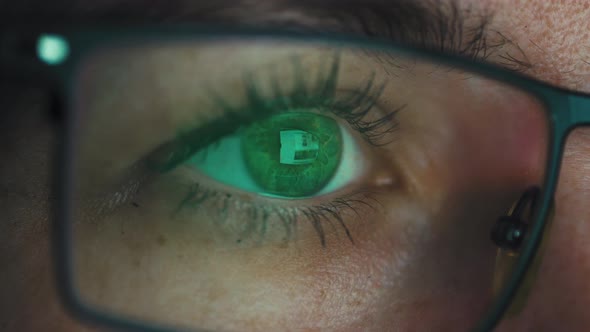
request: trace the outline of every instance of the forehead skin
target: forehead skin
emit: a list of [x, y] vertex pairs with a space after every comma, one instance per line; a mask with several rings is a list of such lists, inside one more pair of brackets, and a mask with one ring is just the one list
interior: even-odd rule
[[[587, 281], [590, 270], [590, 251], [587, 247], [590, 239], [590, 182], [590, 132], [581, 129], [571, 137], [568, 143], [556, 199], [556, 215], [553, 230], [538, 282], [525, 312], [515, 321], [510, 321], [501, 325], [501, 331], [584, 331], [590, 324], [586, 309], [590, 306], [590, 287]], [[513, 41], [523, 50], [532, 66], [525, 74], [557, 86], [590, 93], [590, 1], [580, 0], [460, 0], [461, 7], [481, 7], [490, 9], [494, 14], [492, 26]], [[37, 286], [35, 296], [36, 304], [27, 305], [26, 320], [33, 316], [41, 325], [45, 323], [59, 331], [82, 331], [82, 327], [74, 325], [60, 309], [57, 300], [44, 300], [55, 296], [52, 281], [40, 281], [35, 277], [32, 282]], [[52, 1], [32, 0], [26, 1], [0, 0], [0, 11], [5, 13], [26, 11], [43, 6], [51, 12], [57, 13], [62, 10], [70, 15], [84, 15], [117, 4], [118, 0], [82, 0], [68, 1], [68, 5], [60, 8]], [[22, 244], [22, 262], [32, 256], [36, 257], [22, 263], [28, 275], [48, 275], [50, 259], [38, 253], [49, 252], [47, 243], [45, 248], [35, 248], [27, 244]], [[31, 215], [45, 210], [43, 200], [36, 200], [27, 205]], [[44, 182], [40, 180], [35, 183], [27, 184], [26, 192], [40, 192]], [[155, 3], [164, 1], [134, 1], [137, 7], [159, 7]], [[189, 8], [199, 0], [185, 0], [183, 6]], [[270, 2], [274, 0], [253, 0], [249, 3]], [[26, 216], [30, 219], [47, 219], [39, 216]], [[18, 236], [30, 242], [32, 237]]]
[[[533, 67], [528, 74], [554, 85], [580, 91], [590, 92], [590, 1], [580, 0], [543, 1], [539, 0], [497, 0], [489, 2], [489, 6], [493, 8], [496, 13], [494, 21], [495, 25], [502, 26], [504, 32], [525, 51]], [[474, 1], [463, 1], [466, 3]]]
[[[470, 9], [472, 13], [492, 13], [492, 19], [489, 28], [502, 34], [522, 50], [526, 57], [525, 61], [533, 65], [526, 73], [551, 84], [571, 89], [590, 92], [590, 10], [590, 1], [584, 0], [454, 0], [463, 9]], [[34, 0], [22, 2], [7, 0], [0, 0], [0, 11], [9, 17], [25, 13], [64, 16], [83, 21], [88, 17], [100, 20], [129, 15], [140, 19], [173, 21], [179, 19], [190, 20], [203, 10], [228, 13], [220, 16], [230, 16], [237, 21], [248, 23], [255, 21], [267, 22], [300, 21], [310, 19], [292, 8], [294, 3], [301, 8], [306, 6], [305, 1], [287, 0], [129, 0], [64, 0], [45, 2]], [[415, 2], [434, 6], [440, 3], [447, 3], [453, 0], [415, 0]], [[382, 3], [384, 0], [370, 0], [366, 3]], [[321, 4], [322, 0], [309, 2]], [[333, 0], [323, 0], [334, 4]], [[353, 3], [354, 0], [343, 1]], [[392, 4], [399, 0], [391, 0]]]

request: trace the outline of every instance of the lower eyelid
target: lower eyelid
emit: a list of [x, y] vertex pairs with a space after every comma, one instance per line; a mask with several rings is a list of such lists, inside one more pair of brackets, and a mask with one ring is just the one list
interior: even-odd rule
[[313, 239], [325, 247], [332, 233], [343, 233], [338, 236], [342, 239], [348, 237], [349, 241], [353, 242], [354, 234], [350, 235], [349, 228], [358, 226], [360, 216], [369, 217], [378, 210], [378, 200], [372, 197], [373, 193], [365, 190], [360, 190], [345, 197], [329, 200], [325, 203], [318, 202], [314, 205], [296, 204], [292, 201], [287, 204], [271, 204], [275, 199], [270, 199], [247, 194], [231, 194], [221, 191], [215, 191], [205, 188], [201, 192], [195, 183], [195, 195], [179, 210], [174, 218], [191, 220], [201, 212], [210, 217], [203, 219], [199, 218], [199, 222], [204, 221], [214, 225], [214, 233], [222, 233], [224, 238], [235, 239], [240, 246], [259, 245], [265, 245], [275, 243], [287, 243], [295, 239], [299, 242]]
[[[314, 229], [316, 242], [319, 234], [320, 242], [325, 245], [327, 233], [324, 229], [326, 220], [330, 226], [330, 232], [334, 232], [333, 226], [339, 224], [338, 228], [353, 240], [355, 234], [349, 234], [348, 226], [357, 227], [362, 215], [363, 219], [377, 212], [379, 195], [387, 192], [398, 183], [391, 175], [392, 169], [381, 164], [372, 172], [338, 192], [317, 197], [296, 200], [267, 197], [234, 189], [208, 177], [187, 166], [180, 167], [164, 177], [175, 177], [171, 182], [182, 183], [183, 189], [182, 196], [178, 193], [169, 199], [177, 204], [170, 208], [169, 215], [173, 218], [193, 220], [203, 213], [209, 216], [207, 222], [215, 224], [218, 232], [227, 232], [230, 228], [233, 238], [244, 240], [244, 246], [248, 241], [258, 243], [284, 242], [300, 235], [301, 229]], [[235, 231], [245, 227], [255, 231], [248, 236]], [[277, 235], [264, 234], [268, 227], [279, 228]], [[307, 236], [299, 236], [300, 240]], [[266, 212], [267, 218], [262, 217]], [[318, 216], [318, 210], [322, 215]]]
[[[334, 207], [339, 209], [345, 226], [354, 226], [358, 221], [358, 215], [367, 216], [375, 212], [375, 198], [368, 187], [363, 187], [352, 190], [348, 189], [346, 194], [338, 193], [312, 199], [288, 200], [265, 197], [236, 190], [199, 174], [187, 167], [180, 167], [169, 173], [159, 175], [142, 186], [135, 200], [144, 211], [151, 215], [171, 220], [181, 220], [195, 224], [199, 231], [221, 234], [224, 239], [231, 239], [229, 245], [238, 240], [243, 241], [240, 246], [267, 244], [275, 242], [284, 243], [297, 237], [299, 242], [307, 238], [319, 242], [317, 231], [310, 221], [311, 211], [318, 208], [323, 209], [324, 215], [318, 217], [325, 228], [326, 218], [331, 218], [330, 227], [323, 236], [330, 237], [329, 233], [341, 233], [346, 230], [341, 225], [334, 229], [340, 222], [326, 208]], [[264, 221], [263, 213], [269, 213], [268, 217]], [[307, 234], [311, 229], [312, 233]]]

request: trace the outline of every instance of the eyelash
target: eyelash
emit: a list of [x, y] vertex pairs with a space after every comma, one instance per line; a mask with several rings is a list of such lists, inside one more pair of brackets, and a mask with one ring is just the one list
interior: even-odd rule
[[218, 218], [218, 224], [224, 224], [230, 217], [228, 211], [230, 205], [234, 205], [233, 210], [236, 215], [248, 216], [248, 227], [238, 238], [236, 242], [241, 242], [242, 238], [250, 235], [253, 231], [258, 230], [258, 237], [263, 238], [266, 232], [269, 219], [276, 215], [287, 233], [283, 240], [288, 241], [293, 236], [293, 231], [301, 221], [302, 218], [310, 223], [318, 235], [322, 247], [326, 247], [326, 235], [322, 222], [337, 223], [344, 231], [349, 241], [354, 243], [351, 233], [344, 220], [344, 216], [348, 211], [360, 218], [363, 213], [362, 209], [376, 210], [376, 206], [381, 204], [375, 197], [376, 192], [360, 190], [348, 195], [334, 199], [329, 202], [307, 207], [283, 207], [241, 201], [230, 194], [206, 188], [202, 188], [200, 184], [194, 183], [190, 188], [188, 193], [173, 213], [173, 217], [187, 208], [197, 209], [204, 208], [213, 208], [218, 210], [214, 213]]
[[[276, 76], [269, 78], [274, 88], [271, 96], [262, 96], [256, 77], [251, 73], [245, 73], [244, 80], [246, 103], [240, 107], [231, 107], [216, 93], [212, 93], [216, 105], [223, 110], [223, 115], [215, 121], [199, 128], [181, 133], [176, 140], [157, 150], [147, 162], [150, 168], [165, 173], [172, 170], [196, 153], [213, 145], [216, 141], [240, 128], [260, 119], [282, 111], [307, 109], [330, 113], [347, 122], [350, 127], [359, 133], [368, 144], [375, 147], [383, 146], [391, 142], [390, 136], [398, 127], [396, 116], [403, 106], [373, 120], [366, 120], [367, 116], [376, 111], [376, 105], [384, 89], [385, 84], [375, 84], [375, 74], [360, 85], [360, 89], [339, 93], [337, 86], [340, 59], [338, 54], [334, 54], [329, 65], [322, 63], [315, 82], [309, 82], [302, 76], [303, 70], [299, 57], [291, 57], [294, 77], [294, 88], [288, 92], [282, 89]], [[349, 240], [353, 243], [352, 236], [344, 221], [343, 213], [350, 211], [360, 217], [359, 209], [365, 207], [375, 209], [373, 203], [378, 202], [371, 192], [361, 191], [333, 199], [329, 202], [307, 207], [283, 207], [240, 202], [230, 194], [206, 188], [195, 182], [183, 198], [174, 215], [187, 206], [195, 208], [206, 203], [212, 208], [217, 208], [216, 215], [223, 219], [230, 204], [240, 206], [244, 214], [260, 221], [249, 220], [248, 223], [260, 228], [260, 236], [264, 235], [269, 217], [273, 214], [277, 216], [285, 228], [287, 234], [286, 239], [290, 239], [293, 229], [302, 217], [312, 224], [320, 239], [322, 246], [326, 244], [325, 234], [322, 222], [336, 223], [343, 228]]]
[[265, 96], [260, 93], [259, 84], [252, 73], [245, 73], [244, 79], [246, 101], [239, 107], [230, 106], [215, 90], [209, 93], [222, 113], [217, 119], [195, 129], [181, 132], [173, 142], [164, 145], [156, 150], [145, 162], [150, 169], [163, 173], [173, 169], [199, 151], [208, 147], [221, 138], [232, 134], [240, 128], [275, 114], [280, 110], [299, 109], [317, 109], [322, 112], [330, 113], [347, 122], [351, 128], [358, 132], [368, 144], [377, 147], [389, 144], [391, 135], [398, 128], [397, 115], [405, 106], [404, 105], [373, 120], [366, 120], [366, 117], [376, 111], [376, 105], [385, 87], [384, 83], [376, 85], [373, 75], [360, 84], [360, 88], [343, 92], [336, 90], [339, 70], [339, 55], [335, 54], [331, 57], [332, 62], [326, 70], [325, 63], [321, 63], [317, 81], [308, 89], [309, 84], [302, 75], [301, 63], [299, 57], [291, 57], [295, 82], [293, 91], [288, 92], [281, 89], [278, 77], [271, 77], [270, 82], [275, 88], [272, 96]]

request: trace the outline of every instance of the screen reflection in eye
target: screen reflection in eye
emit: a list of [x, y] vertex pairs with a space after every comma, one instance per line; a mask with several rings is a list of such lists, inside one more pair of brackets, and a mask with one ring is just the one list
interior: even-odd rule
[[[182, 132], [173, 143], [157, 152], [166, 156], [164, 160], [151, 159], [151, 167], [166, 173], [182, 168], [187, 172], [197, 173], [197, 178], [206, 177], [216, 182], [214, 188], [194, 179], [174, 214], [184, 209], [217, 209], [217, 217], [223, 220], [248, 217], [250, 226], [254, 219], [262, 237], [269, 222], [281, 221], [289, 237], [293, 227], [303, 219], [313, 225], [323, 246], [326, 242], [322, 222], [335, 222], [342, 226], [351, 242], [353, 238], [346, 225], [344, 214], [358, 214], [357, 207], [370, 207], [374, 203], [370, 193], [357, 184], [372, 170], [358, 144], [365, 144], [375, 148], [389, 143], [397, 126], [396, 115], [400, 108], [386, 113], [377, 106], [385, 84], [375, 84], [373, 76], [358, 83], [359, 88], [342, 91], [338, 89], [339, 59], [337, 54], [331, 57], [327, 66], [323, 64], [315, 73], [304, 70], [297, 57], [291, 57], [294, 82], [290, 83], [291, 89], [281, 87], [278, 77], [270, 77], [274, 90], [270, 94], [261, 92], [260, 77], [250, 72], [243, 76], [247, 99], [245, 104], [234, 108], [224, 101], [222, 92], [215, 92], [216, 104], [223, 109], [224, 118], [206, 128], [221, 128], [216, 131], [199, 129]], [[253, 196], [256, 198], [242, 201], [239, 197]]]
[[[212, 178], [231, 186], [261, 195], [283, 198], [301, 198], [318, 194], [331, 180], [338, 183], [332, 186], [340, 187], [351, 181], [350, 176], [355, 177], [352, 159], [354, 154], [359, 152], [349, 134], [345, 132], [341, 134], [341, 128], [335, 120], [318, 114], [310, 113], [295, 112], [273, 116], [251, 125], [231, 136], [221, 139], [206, 149], [198, 153], [188, 161], [187, 165], [193, 166]], [[338, 166], [347, 162], [346, 169], [354, 174], [343, 174], [347, 171]], [[346, 149], [341, 162], [341, 156]]]

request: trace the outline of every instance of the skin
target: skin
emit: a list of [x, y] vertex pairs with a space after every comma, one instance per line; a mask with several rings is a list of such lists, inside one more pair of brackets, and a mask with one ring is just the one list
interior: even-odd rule
[[[400, 224], [392, 223], [392, 206], [400, 206], [399, 193], [411, 193], [405, 218], [414, 220], [420, 217], [420, 203], [435, 207], [437, 197], [450, 197], [462, 203], [471, 198], [477, 212], [479, 200], [498, 193], [498, 210], [488, 211], [493, 216], [500, 215], [511, 200], [503, 198], [536, 180], [535, 171], [523, 177], [517, 166], [530, 170], [537, 157], [519, 158], [521, 150], [514, 150], [510, 159], [518, 165], [499, 173], [496, 163], [482, 180], [481, 172], [467, 177], [464, 187], [457, 186], [453, 192], [434, 193], [426, 188], [445, 188], [444, 182], [455, 183], [453, 167], [442, 176], [426, 161], [423, 168], [405, 167], [390, 160], [379, 162], [380, 168], [367, 181], [386, 193], [382, 199], [385, 204], [370, 227], [350, 226], [357, 242], [352, 247], [340, 233], [327, 238], [333, 245], [322, 250], [311, 227], [301, 229], [296, 242], [286, 246], [279, 241], [270, 241], [266, 246], [219, 250], [221, 244], [227, 244], [226, 233], [211, 229], [199, 242], [187, 234], [200, 234], [189, 226], [178, 228], [168, 227], [152, 214], [130, 235], [120, 236], [113, 227], [94, 228], [93, 224], [81, 228], [81, 236], [88, 241], [113, 238], [112, 250], [122, 262], [130, 262], [157, 248], [164, 271], [183, 265], [187, 271], [196, 271], [208, 258], [198, 255], [204, 250], [215, 254], [216, 270], [209, 275], [180, 274], [181, 281], [165, 275], [160, 276], [167, 285], [187, 284], [183, 292], [208, 293], [208, 302], [199, 302], [191, 297], [170, 298], [165, 294], [156, 294], [167, 303], [184, 303], [183, 307], [200, 309], [170, 313], [187, 322], [194, 318], [206, 327], [230, 330], [391, 330], [428, 331], [434, 328], [428, 322], [448, 330], [465, 329], [473, 320], [463, 318], [480, 311], [477, 305], [467, 311], [469, 301], [480, 302], [465, 295], [486, 283], [485, 276], [476, 266], [459, 277], [464, 292], [451, 290], [447, 284], [438, 286], [449, 290], [451, 297], [439, 296], [429, 301], [416, 301], [408, 305], [399, 299], [423, 285], [437, 285], [421, 271], [407, 270], [408, 275], [421, 279], [417, 282], [396, 279], [395, 274], [404, 265], [396, 252], [415, 253], [414, 246], [397, 242]], [[54, 133], [43, 112], [44, 95], [35, 89], [7, 94], [1, 109], [28, 110], [13, 113], [2, 132], [3, 165], [0, 169], [0, 208], [4, 221], [0, 227], [0, 329], [10, 331], [93, 331], [101, 329], [74, 321], [59, 303], [54, 285], [48, 237], [49, 177], [50, 152]], [[590, 285], [586, 282], [590, 271], [590, 224], [587, 220], [590, 214], [590, 129], [577, 129], [568, 140], [555, 199], [555, 217], [538, 276], [525, 309], [518, 315], [500, 322], [499, 331], [584, 331], [590, 323], [586, 310], [590, 304]], [[590, 93], [590, 1], [499, 1], [473, 2], [465, 0], [462, 5], [485, 6], [495, 11], [494, 24], [525, 52], [533, 66], [525, 74], [554, 85]], [[115, 296], [116, 290], [95, 290], [95, 285], [115, 277], [131, 289], [141, 283], [126, 271], [119, 275], [96, 275], [88, 266], [89, 293]], [[466, 154], [451, 155], [445, 164], [478, 171], [505, 156], [501, 150], [490, 148], [489, 160], [475, 160], [473, 166], [461, 166]], [[166, 202], [158, 202], [154, 195], [171, 182], [165, 180], [161, 187], [151, 186], [138, 199], [165, 207]], [[449, 211], [442, 209], [426, 215], [443, 221], [455, 219], [457, 213], [468, 215], [470, 211]], [[141, 212], [127, 207], [109, 220], [120, 223]], [[404, 174], [404, 183], [387, 182], [392, 170], [415, 169]], [[469, 256], [444, 254], [445, 263], [464, 265]], [[473, 181], [482, 181], [480, 187], [490, 189], [493, 182], [497, 185], [487, 193], [469, 193]], [[213, 301], [219, 304], [220, 312], [194, 317]], [[420, 157], [408, 150], [395, 152], [405, 154], [407, 163], [418, 166]], [[427, 250], [441, 250], [450, 238], [442, 237], [441, 242], [431, 241]], [[465, 143], [483, 128], [468, 125], [475, 132], [461, 131]], [[429, 128], [426, 119], [413, 119], [413, 128]], [[507, 139], [535, 147], [524, 135]], [[241, 266], [241, 275], [226, 278], [235, 266]], [[466, 153], [474, 151], [483, 144], [480, 140], [476, 146], [465, 145]], [[440, 232], [450, 237], [461, 241], [461, 234]], [[197, 287], [218, 280], [225, 281], [203, 289]], [[408, 142], [428, 146], [428, 142], [416, 138]], [[435, 262], [423, 261], [421, 266], [436, 268]], [[192, 258], [188, 261], [178, 258], [179, 251]], [[534, 132], [535, 128], [526, 127], [514, 132]], [[93, 245], [87, 245], [88, 257], [93, 257]], [[248, 296], [240, 296], [235, 285], [246, 285], [239, 290]], [[117, 301], [124, 304], [130, 297], [121, 296]], [[229, 300], [244, 304], [236, 309]], [[148, 297], [135, 303], [151, 303]], [[270, 289], [272, 300], [262, 290]], [[465, 308], [459, 314], [452, 308]], [[486, 141], [493, 148], [495, 141]], [[405, 287], [395, 287], [400, 281]], [[264, 302], [271, 301], [272, 309]]]

